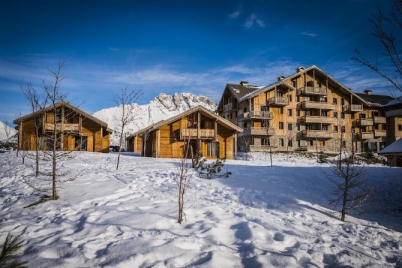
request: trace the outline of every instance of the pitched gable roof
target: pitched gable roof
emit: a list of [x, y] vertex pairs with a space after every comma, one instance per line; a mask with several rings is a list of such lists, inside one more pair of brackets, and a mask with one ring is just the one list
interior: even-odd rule
[[260, 89], [262, 87], [260, 86], [253, 86], [251, 85], [245, 86], [238, 84], [227, 84], [226, 87], [230, 90], [234, 97], [235, 97], [239, 100], [245, 96]]
[[[70, 104], [64, 101], [61, 101], [55, 104], [56, 108], [62, 107], [63, 106], [68, 108], [79, 114], [83, 115], [84, 117], [89, 119], [97, 123], [102, 126], [105, 130], [111, 133], [113, 132], [112, 130], [108, 128], [108, 124], [105, 122], [89, 114]], [[19, 124], [17, 123], [22, 122], [31, 119], [33, 116], [42, 114], [43, 113], [51, 111], [53, 108], [51, 105], [33, 113], [29, 114], [18, 118], [14, 120], [13, 121], [14, 124]]]
[[367, 102], [373, 105], [382, 106], [383, 106], [394, 100], [394, 98], [386, 95], [372, 94], [360, 93], [356, 93], [356, 94]]
[[134, 133], [127, 138], [128, 139], [134, 136], [137, 136], [148, 131], [151, 131], [160, 128], [160, 127], [174, 122], [193, 113], [198, 111], [211, 118], [215, 119], [220, 123], [228, 128], [229, 128], [238, 132], [242, 132], [244, 130], [243, 129], [234, 124], [229, 121], [218, 115], [213, 113], [204, 107], [199, 105], [182, 113], [170, 118], [169, 119], [160, 121], [154, 124], [140, 130]]
[[392, 143], [391, 144], [380, 151], [379, 154], [384, 155], [401, 154], [402, 154], [402, 138], [401, 138], [396, 141]]

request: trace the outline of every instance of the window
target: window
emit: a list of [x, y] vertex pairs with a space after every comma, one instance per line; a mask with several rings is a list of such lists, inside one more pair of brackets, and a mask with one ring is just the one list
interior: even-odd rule
[[324, 96], [320, 97], [320, 102], [325, 102], [326, 104], [327, 100], [327, 97], [322, 97]]
[[211, 142], [207, 143], [207, 156], [214, 156], [218, 157], [219, 155], [219, 143], [217, 142]]
[[402, 125], [398, 125], [398, 131], [402, 131]]
[[247, 112], [247, 108], [246, 106], [243, 110], [244, 114], [245, 113]]
[[341, 129], [342, 132], [345, 132], [345, 126], [342, 126]]
[[345, 105], [345, 102], [343, 98], [341, 98], [341, 105]]
[[244, 129], [248, 128], [247, 127], [247, 123], [244, 123]]
[[322, 86], [322, 84], [321, 83], [317, 83], [318, 87], [321, 88]]
[[282, 147], [284, 146], [284, 139], [283, 138], [279, 138], [279, 146], [283, 146]]
[[341, 118], [344, 119], [345, 119], [345, 113], [343, 111], [341, 114]]
[[296, 116], [300, 116], [300, 110], [297, 109], [296, 112]]
[[310, 140], [309, 142], [310, 146], [313, 146], [314, 145], [313, 140]]
[[337, 104], [337, 98], [333, 98], [333, 104]]
[[237, 111], [236, 110], [235, 115], [236, 119], [238, 115]]
[[288, 123], [288, 130], [292, 130], [292, 124], [290, 123]]
[[334, 126], [334, 132], [338, 132], [338, 126]]
[[269, 138], [262, 138], [261, 141], [261, 145], [270, 145], [270, 141]]
[[299, 132], [300, 130], [300, 124], [297, 124], [296, 127]]
[[279, 122], [279, 129], [284, 129], [284, 125], [283, 122]]
[[290, 116], [292, 116], [292, 109], [288, 109], [287, 111], [287, 115]]
[[296, 102], [300, 102], [300, 96], [296, 96]]
[[334, 118], [338, 118], [338, 112], [334, 112], [333, 116], [334, 114]]
[[346, 141], [342, 141], [342, 147], [345, 148], [346, 148]]
[[381, 150], [385, 148], [386, 146], [386, 142], [380, 142], [379, 145], [380, 148], [379, 149]]
[[279, 114], [283, 114], [283, 107], [280, 107], [278, 108]]
[[296, 88], [296, 80], [292, 80], [291, 83], [292, 83], [292, 87]]
[[288, 96], [289, 102], [292, 102], [292, 95], [290, 95]]
[[387, 125], [386, 124], [382, 124], [382, 130], [386, 130], [387, 129]]
[[291, 147], [293, 146], [292, 140], [288, 140], [288, 146]]

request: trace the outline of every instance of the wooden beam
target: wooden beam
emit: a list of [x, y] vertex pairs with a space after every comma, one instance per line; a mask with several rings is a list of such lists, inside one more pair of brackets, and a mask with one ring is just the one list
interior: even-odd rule
[[214, 121], [214, 141], [217, 141], [217, 130], [218, 126], [216, 118]]
[[17, 149], [23, 150], [22, 145], [22, 140], [23, 136], [22, 138], [23, 128], [23, 123], [22, 120], [19, 124], [18, 142], [18, 146], [19, 148]]
[[[64, 150], [64, 111], [65, 113], [64, 108], [64, 106], [62, 106], [61, 115], [60, 132], [61, 132], [60, 137], [60, 149], [63, 150]], [[55, 121], [57, 125], [57, 121], [55, 117]], [[53, 134], [56, 135], [56, 133]]]
[[201, 130], [200, 132], [201, 118], [201, 114], [198, 110], [197, 126], [197, 139], [200, 139], [200, 134]]
[[156, 153], [156, 158], [160, 158], [160, 130], [159, 128], [156, 132], [157, 138]]

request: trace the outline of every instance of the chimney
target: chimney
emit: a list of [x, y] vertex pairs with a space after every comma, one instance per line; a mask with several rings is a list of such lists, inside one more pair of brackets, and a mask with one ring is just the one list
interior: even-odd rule
[[302, 66], [301, 66], [297, 68], [296, 71], [298, 73], [305, 70], [306, 69]]
[[285, 79], [285, 77], [283, 76], [279, 76], [278, 79], [278, 81], [281, 81]]
[[248, 82], [246, 81], [241, 81], [240, 84], [241, 86], [246, 87], [248, 86]]
[[366, 89], [368, 90], [364, 90], [364, 93], [367, 95], [372, 95], [372, 90]]

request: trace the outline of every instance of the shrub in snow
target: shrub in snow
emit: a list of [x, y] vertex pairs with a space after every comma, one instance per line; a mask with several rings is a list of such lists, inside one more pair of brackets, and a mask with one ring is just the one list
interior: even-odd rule
[[197, 171], [199, 175], [205, 175], [207, 179], [211, 179], [213, 177], [227, 177], [232, 173], [228, 172], [227, 172], [223, 174], [218, 174], [221, 172], [222, 168], [224, 165], [225, 159], [219, 159], [219, 158], [215, 161], [211, 163], [207, 163], [206, 164], [207, 160], [204, 156], [199, 156], [193, 165], [194, 169]]
[[23, 240], [21, 240], [21, 235], [15, 236], [8, 234], [4, 242], [1, 253], [0, 254], [0, 267], [9, 268], [13, 267], [14, 268], [20, 268], [25, 267], [26, 262], [20, 262], [17, 260], [19, 257], [19, 250], [22, 248], [23, 244]]

